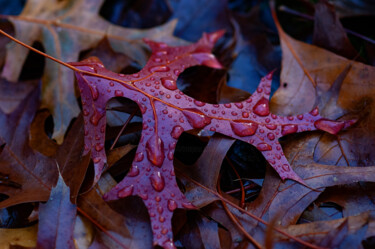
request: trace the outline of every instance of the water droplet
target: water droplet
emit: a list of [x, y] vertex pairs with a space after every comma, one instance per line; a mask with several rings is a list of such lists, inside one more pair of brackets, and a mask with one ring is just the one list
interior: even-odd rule
[[174, 149], [176, 146], [176, 142], [173, 142], [169, 144], [169, 148], [172, 149]]
[[95, 163], [99, 163], [101, 160], [101, 158], [97, 157], [95, 158], [93, 158], [93, 162]]
[[102, 150], [103, 150], [104, 146], [102, 143], [97, 143], [95, 146], [95, 150], [99, 152]]
[[309, 113], [313, 116], [317, 116], [319, 114], [319, 110], [318, 107], [316, 107]]
[[169, 99], [171, 97], [170, 94], [167, 94], [166, 97], [167, 98]]
[[275, 139], [275, 135], [272, 133], [268, 133], [267, 136], [269, 140], [274, 140]]
[[164, 210], [163, 211], [163, 207], [159, 206], [157, 208], [157, 212], [160, 214], [162, 214]]
[[274, 114], [271, 114], [271, 116], [274, 120], [275, 119], [278, 117]]
[[289, 172], [290, 170], [290, 166], [287, 164], [283, 164], [282, 167], [285, 172]]
[[334, 135], [336, 134], [344, 128], [345, 124], [345, 122], [339, 121], [334, 121], [322, 118], [314, 122], [314, 125], [317, 129], [322, 130]]
[[157, 57], [156, 57], [152, 59], [154, 60], [153, 61], [158, 63], [162, 61], [161, 58]]
[[120, 97], [124, 96], [123, 92], [120, 90], [115, 90], [115, 95], [116, 97]]
[[109, 84], [112, 88], [115, 84], [113, 83], [115, 82], [110, 81]]
[[170, 199], [168, 201], [168, 209], [171, 211], [173, 211], [177, 208], [177, 204], [174, 200]]
[[216, 128], [212, 127], [210, 127], [210, 131], [211, 131], [215, 132], [216, 130]]
[[117, 194], [118, 197], [120, 198], [124, 198], [128, 196], [132, 195], [134, 188], [134, 187], [135, 186], [132, 185], [128, 186], [120, 190]]
[[165, 220], [165, 217], [161, 216], [160, 215], [159, 220], [162, 224]]
[[[166, 235], [168, 232], [169, 231], [165, 228], [161, 230], [161, 233], [164, 235]], [[164, 248], [166, 248], [165, 246]], [[165, 244], [165, 243], [164, 242], [164, 244]]]
[[167, 241], [163, 243], [163, 248], [166, 249], [176, 249], [176, 248], [173, 241]]
[[162, 65], [158, 66], [154, 66], [150, 68], [149, 69], [149, 70], [151, 73], [156, 72], [167, 72], [171, 69], [169, 67]]
[[173, 151], [170, 151], [167, 156], [169, 160], [173, 160], [174, 156], [174, 155]]
[[224, 107], [229, 108], [231, 108], [231, 104], [230, 103], [226, 103], [225, 102]]
[[233, 111], [230, 113], [234, 116], [237, 116], [237, 112]]
[[257, 102], [253, 108], [253, 112], [258, 115], [261, 116], [265, 116], [269, 115], [270, 111], [269, 110], [269, 101], [265, 98], [263, 97]]
[[258, 150], [263, 151], [268, 151], [272, 150], [272, 148], [269, 144], [265, 143], [260, 143], [256, 146]]
[[144, 114], [147, 110], [146, 104], [145, 106], [143, 103], [139, 103], [138, 105], [140, 109], [142, 114]]
[[273, 124], [268, 124], [264, 126], [267, 126], [265, 127], [271, 130], [275, 130], [277, 127], [277, 125]]
[[213, 114], [216, 114], [217, 113], [216, 110], [211, 110], [212, 115]]
[[303, 118], [303, 115], [301, 114], [296, 116], [298, 117], [297, 118], [300, 120], [304, 119]]
[[177, 69], [176, 70], [175, 68], [174, 73], [177, 77], [180, 73], [181, 72]]
[[194, 108], [192, 109], [186, 109], [182, 111], [185, 116], [188, 120], [188, 121], [193, 128], [199, 128], [197, 129], [203, 128], [209, 124], [211, 123], [211, 118], [210, 118], [206, 116], [200, 111]]
[[99, 93], [97, 89], [96, 85], [89, 85], [89, 89], [90, 89], [93, 100], [97, 100], [99, 96]]
[[148, 195], [144, 193], [138, 193], [138, 196], [144, 200], [147, 200], [148, 199]]
[[251, 122], [244, 123], [230, 122], [231, 127], [234, 133], [237, 135], [241, 137], [254, 135], [258, 127], [258, 124], [250, 121]]
[[286, 118], [290, 121], [293, 121], [294, 119], [294, 117], [293, 116], [289, 116]]
[[181, 95], [177, 94], [175, 96], [176, 99], [180, 99], [181, 97]]
[[170, 90], [175, 90], [177, 89], [177, 85], [175, 80], [171, 78], [167, 77], [163, 78], [161, 78], [161, 82], [164, 87]]
[[139, 78], [140, 77], [139, 73], [134, 73], [132, 76], [136, 78]]
[[196, 207], [192, 204], [189, 202], [186, 202], [182, 203], [182, 206], [187, 209], [195, 209]]
[[242, 117], [244, 118], [248, 118], [249, 117], [249, 113], [247, 112], [242, 112]]
[[267, 117], [265, 120], [266, 123], [269, 123], [270, 121], [269, 117], [268, 119]]
[[258, 87], [257, 90], [258, 93], [260, 93], [264, 90], [262, 88]]
[[283, 125], [282, 128], [281, 134], [284, 136], [288, 134], [294, 133], [298, 131], [298, 126], [293, 124], [286, 124], [288, 125]]
[[[165, 186], [165, 183], [164, 178], [161, 174], [161, 172], [157, 171], [159, 172], [155, 172], [149, 177], [152, 186], [155, 190], [159, 192], [163, 190]], [[160, 198], [159, 202], [161, 200]]]
[[89, 115], [89, 111], [85, 109], [83, 109], [83, 114], [84, 116], [88, 116]]
[[135, 176], [139, 175], [140, 172], [138, 167], [134, 165], [130, 168], [130, 169], [127, 175], [127, 176], [131, 177], [135, 177]]
[[171, 136], [176, 139], [178, 139], [181, 134], [182, 134], [184, 130], [183, 127], [182, 127], [178, 125], [174, 126], [171, 132]]
[[234, 103], [234, 104], [237, 108], [242, 109], [243, 108], [243, 104], [241, 103]]
[[277, 154], [276, 155], [276, 159], [280, 160], [281, 159], [281, 155]]
[[140, 162], [141, 161], [144, 159], [144, 155], [143, 152], [138, 152], [135, 157], [134, 159], [136, 162]]
[[94, 109], [94, 112], [90, 118], [90, 123], [94, 125], [94, 126], [98, 126], [97, 125], [102, 118], [105, 114], [105, 111], [101, 109]]
[[204, 106], [205, 104], [206, 103], [196, 100], [194, 100], [194, 104], [200, 107]]
[[164, 144], [160, 137], [155, 133], [150, 137], [146, 143], [146, 147], [147, 157], [150, 162], [154, 165], [158, 167], [161, 167], [164, 161], [165, 156], [164, 153]]

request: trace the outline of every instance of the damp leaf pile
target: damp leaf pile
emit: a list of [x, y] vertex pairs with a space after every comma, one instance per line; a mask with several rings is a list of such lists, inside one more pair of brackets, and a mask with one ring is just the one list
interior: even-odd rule
[[102, 173], [108, 167], [104, 143], [106, 127], [106, 104], [111, 98], [118, 97], [129, 98], [137, 103], [142, 113], [143, 127], [141, 139], [131, 168], [124, 179], [102, 197], [107, 201], [120, 199], [133, 195], [141, 197], [147, 208], [150, 216], [154, 245], [159, 245], [165, 248], [174, 248], [171, 222], [173, 211], [177, 208], [191, 209], [195, 207], [185, 197], [178, 187], [173, 166], [174, 151], [179, 137], [185, 131], [193, 129], [202, 129], [223, 134], [253, 145], [260, 151], [282, 179], [291, 179], [305, 185], [304, 181], [294, 172], [284, 154], [278, 139], [289, 134], [320, 129], [334, 135], [353, 124], [356, 120], [334, 121], [323, 118], [316, 108], [305, 114], [283, 117], [270, 113], [269, 101], [272, 77], [272, 72], [265, 76], [252, 96], [241, 102], [221, 104], [209, 104], [194, 99], [181, 92], [177, 86], [177, 78], [187, 68], [198, 65], [219, 69], [223, 67], [211, 52], [216, 41], [223, 35], [224, 30], [204, 35], [198, 42], [187, 46], [171, 47], [166, 44], [145, 40], [152, 50], [151, 57], [141, 71], [130, 75], [118, 74], [107, 70], [99, 60], [93, 57], [80, 62], [69, 63], [80, 70], [76, 74], [80, 91], [85, 125], [85, 154], [91, 153], [95, 171], [94, 184], [98, 181]]

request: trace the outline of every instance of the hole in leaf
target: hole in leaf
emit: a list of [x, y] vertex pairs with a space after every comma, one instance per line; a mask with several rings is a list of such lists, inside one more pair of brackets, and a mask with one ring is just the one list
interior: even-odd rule
[[8, 199], [10, 197], [8, 195], [0, 193], [0, 202], [1, 202]]
[[362, 240], [362, 245], [364, 249], [371, 249], [375, 248], [375, 236], [371, 236], [369, 237], [364, 240]]
[[238, 140], [231, 146], [228, 152], [226, 158], [225, 158], [221, 167], [221, 175], [220, 186], [223, 192], [226, 192], [239, 199], [241, 199], [241, 185], [235, 170], [240, 177], [244, 186], [245, 192], [245, 201], [248, 202], [254, 201], [259, 194], [262, 187], [263, 180], [265, 176], [267, 162], [261, 152], [253, 146], [242, 141]]
[[46, 119], [44, 125], [44, 130], [46, 135], [50, 138], [52, 138], [52, 136], [54, 128], [54, 123], [52, 115], [49, 115]]
[[[130, 168], [135, 156], [136, 148], [128, 152], [121, 149], [128, 145], [138, 145], [141, 137], [142, 127], [142, 116], [141, 111], [136, 102], [126, 98], [114, 98], [109, 101], [106, 107], [107, 111], [106, 115], [107, 119], [106, 138], [105, 146], [108, 157], [108, 163], [114, 163], [110, 170], [111, 174], [119, 181], [123, 179]], [[110, 149], [116, 141], [116, 143], [111, 151]], [[124, 126], [128, 120], [128, 123], [124, 129]]]
[[338, 219], [343, 218], [342, 209], [342, 207], [335, 203], [331, 202], [323, 202], [317, 205], [315, 202], [311, 204], [304, 210], [297, 223], [298, 224], [308, 223], [316, 221], [321, 221]]
[[[21, 81], [34, 79], [38, 79], [42, 77], [44, 70], [45, 63], [45, 59], [43, 56], [32, 51], [29, 51], [28, 55], [24, 63], [19, 79]], [[39, 42], [33, 42], [32, 47], [41, 51], [44, 52], [44, 48], [42, 44]]]
[[138, 28], [150, 28], [161, 25], [167, 21], [172, 14], [169, 8], [167, 3], [164, 1], [134, 0], [127, 1], [119, 0], [106, 0], [102, 6], [99, 13], [102, 17], [114, 24], [120, 25], [125, 27]]
[[284, 81], [283, 86], [285, 89], [288, 85], [288, 83], [286, 82], [285, 83]]
[[183, 132], [179, 138], [175, 149], [174, 157], [183, 163], [187, 165], [191, 165], [195, 163], [201, 155], [204, 149], [208, 142], [208, 141], [206, 137], [200, 137], [190, 134], [186, 132]]
[[221, 86], [226, 80], [226, 74], [224, 70], [219, 70], [206, 67], [202, 66], [194, 66], [183, 71], [179, 76], [177, 80], [177, 86], [180, 91], [189, 96], [197, 100], [208, 103], [214, 104], [218, 103], [218, 90]]

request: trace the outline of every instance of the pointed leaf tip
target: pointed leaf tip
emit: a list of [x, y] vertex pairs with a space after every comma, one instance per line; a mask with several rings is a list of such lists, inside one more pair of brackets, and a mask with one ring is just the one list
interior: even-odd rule
[[225, 30], [220, 30], [213, 32], [209, 33], [205, 33], [204, 35], [210, 43], [214, 44], [225, 34]]

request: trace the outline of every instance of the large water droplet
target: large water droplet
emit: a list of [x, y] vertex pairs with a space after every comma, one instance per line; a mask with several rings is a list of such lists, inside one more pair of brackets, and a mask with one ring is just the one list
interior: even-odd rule
[[99, 96], [99, 93], [97, 89], [96, 85], [89, 85], [89, 88], [91, 92], [93, 100], [97, 100]]
[[235, 134], [241, 137], [253, 135], [255, 134], [258, 127], [258, 124], [250, 121], [250, 122], [243, 123], [231, 122], [230, 123], [232, 129]]
[[318, 107], [315, 107], [311, 112], [310, 110], [310, 114], [313, 116], [317, 116], [319, 114], [319, 110]]
[[268, 133], [267, 136], [269, 140], [274, 140], [275, 139], [275, 135], [272, 133]]
[[176, 139], [178, 139], [183, 132], [184, 131], [183, 127], [182, 127], [178, 125], [177, 125], [175, 126], [174, 126], [171, 132], [171, 136]]
[[160, 137], [155, 133], [149, 138], [146, 144], [146, 148], [147, 156], [148, 160], [154, 165], [158, 167], [161, 167], [163, 163], [165, 158], [164, 151], [164, 144]]
[[95, 109], [94, 112], [90, 118], [90, 124], [91, 122], [94, 126], [98, 126], [97, 125], [102, 118], [105, 114], [105, 111], [101, 109]]
[[341, 121], [334, 121], [322, 118], [314, 122], [314, 125], [317, 129], [325, 131], [331, 134], [336, 134], [344, 128], [345, 124], [345, 122]]
[[175, 90], [177, 89], [177, 85], [175, 80], [169, 77], [164, 77], [166, 78], [161, 78], [161, 82], [164, 87], [170, 90]]
[[135, 186], [132, 185], [128, 186], [120, 190], [117, 194], [118, 197], [120, 198], [124, 198], [128, 196], [132, 195], [134, 188], [134, 187]]
[[144, 114], [147, 110], [146, 104], [145, 106], [143, 103], [139, 103], [138, 105], [140, 109], [142, 114]]
[[139, 175], [140, 172], [138, 167], [134, 165], [130, 168], [130, 169], [127, 175], [127, 176], [131, 177], [135, 177], [135, 176]]
[[199, 128], [197, 129], [203, 128], [209, 124], [211, 123], [211, 118], [210, 118], [205, 115], [200, 111], [197, 109], [193, 108], [191, 109], [186, 109], [182, 111], [185, 116], [188, 120], [188, 121], [193, 128]]
[[269, 110], [269, 101], [265, 98], [263, 97], [257, 102], [253, 108], [253, 112], [258, 115], [261, 116], [265, 116], [269, 115], [270, 111]]
[[168, 202], [168, 208], [171, 212], [175, 210], [177, 208], [177, 204], [176, 201], [175, 201], [171, 199], [169, 199]]
[[171, 69], [169, 67], [162, 65], [158, 66], [154, 66], [150, 68], [149, 69], [149, 70], [151, 73], [156, 72], [167, 72]]
[[275, 130], [277, 127], [277, 125], [273, 124], [268, 124], [264, 125], [267, 126], [265, 127], [271, 130]]
[[286, 124], [288, 125], [283, 125], [282, 128], [281, 134], [284, 136], [288, 134], [290, 134], [294, 133], [298, 131], [298, 126], [294, 124]]
[[144, 155], [143, 152], [138, 152], [135, 157], [134, 159], [136, 162], [140, 162], [141, 161], [144, 159]]
[[104, 146], [102, 143], [97, 143], [95, 146], [95, 150], [99, 152], [102, 150], [103, 150]]
[[243, 104], [241, 102], [239, 103], [234, 103], [234, 104], [237, 108], [242, 109], [243, 108]]
[[194, 104], [200, 107], [204, 106], [205, 104], [206, 103], [196, 100], [194, 100]]
[[268, 151], [272, 150], [272, 148], [269, 144], [265, 143], [260, 143], [256, 146], [258, 150], [263, 151]]
[[124, 96], [123, 92], [120, 90], [115, 90], [115, 95], [116, 97], [120, 97]]
[[163, 190], [165, 186], [165, 183], [164, 178], [161, 174], [160, 172], [154, 172], [150, 177], [151, 184], [154, 189], [159, 192]]

